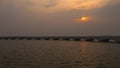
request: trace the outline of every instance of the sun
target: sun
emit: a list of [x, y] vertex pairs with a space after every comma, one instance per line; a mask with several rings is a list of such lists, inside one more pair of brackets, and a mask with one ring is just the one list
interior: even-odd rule
[[88, 17], [84, 16], [80, 18], [80, 21], [83, 22], [87, 22], [88, 21]]
[[89, 22], [91, 18], [87, 16], [83, 16], [75, 19], [73, 20], [76, 21], [78, 23], [88, 23]]

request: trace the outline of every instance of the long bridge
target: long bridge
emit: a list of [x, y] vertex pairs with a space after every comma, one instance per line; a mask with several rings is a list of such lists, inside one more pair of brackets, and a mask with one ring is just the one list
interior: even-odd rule
[[28, 36], [30, 37], [26, 36], [20, 36], [22, 37], [18, 36], [12, 36], [14, 37], [10, 36], [5, 36], [7, 37], [0, 37], [0, 40], [60, 40], [73, 41], [87, 41], [100, 42], [107, 42], [116, 43], [120, 43], [120, 36], [65, 36], [67, 37], [63, 36], [61, 36], [59, 37], [55, 36], [51, 37], [53, 36], [49, 37], [51, 36], [47, 37], [32, 37]]

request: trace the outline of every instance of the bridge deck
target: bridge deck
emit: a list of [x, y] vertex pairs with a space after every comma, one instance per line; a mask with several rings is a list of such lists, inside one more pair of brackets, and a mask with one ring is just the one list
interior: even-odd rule
[[68, 40], [81, 41], [79, 40], [84, 41], [82, 40], [87, 41], [94, 41], [97, 40], [95, 41], [106, 42], [119, 42], [120, 44], [120, 36], [82, 36], [76, 37], [78, 36], [68, 37], [19, 37], [15, 36], [17, 37], [0, 37], [0, 40]]

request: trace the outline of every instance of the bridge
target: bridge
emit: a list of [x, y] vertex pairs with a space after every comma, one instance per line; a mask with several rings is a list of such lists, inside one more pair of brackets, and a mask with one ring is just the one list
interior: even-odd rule
[[12, 36], [7, 36], [5, 37], [0, 37], [0, 40], [60, 40], [73, 41], [85, 41], [98, 42], [107, 42], [116, 43], [120, 43], [120, 36], [68, 36], [70, 37], [66, 36], [67, 37], [63, 36], [61, 36], [59, 37], [55, 36], [51, 37], [53, 36], [49, 37], [51, 36], [47, 37], [31, 37], [25, 36], [27, 37], [23, 36], [20, 37], [18, 36], [10, 37]]

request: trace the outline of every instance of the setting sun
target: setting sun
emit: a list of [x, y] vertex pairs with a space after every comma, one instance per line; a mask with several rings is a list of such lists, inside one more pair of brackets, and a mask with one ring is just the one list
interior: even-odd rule
[[90, 21], [90, 17], [86, 16], [81, 16], [83, 17], [80, 17], [73, 20], [76, 21], [78, 23], [85, 23], [89, 21]]
[[88, 21], [88, 17], [84, 17], [80, 18], [80, 21], [84, 22]]

